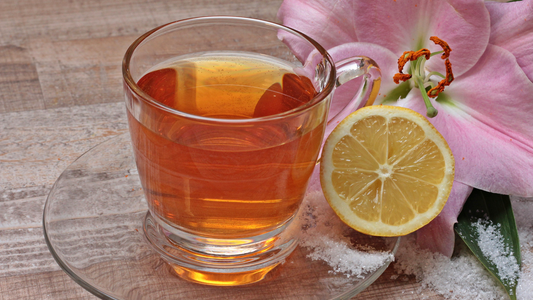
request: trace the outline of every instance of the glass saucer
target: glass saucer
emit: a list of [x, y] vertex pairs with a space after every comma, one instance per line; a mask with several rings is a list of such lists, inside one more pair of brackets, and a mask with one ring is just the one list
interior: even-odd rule
[[[43, 221], [45, 239], [50, 251], [63, 270], [85, 289], [102, 299], [347, 299], [362, 291], [377, 279], [389, 265], [391, 259], [386, 260], [377, 270], [362, 275], [361, 278], [334, 272], [332, 268], [322, 261], [308, 258], [309, 250], [300, 246], [279, 266], [269, 273], [263, 281], [254, 284], [236, 287], [218, 287], [195, 284], [178, 278], [171, 269], [145, 241], [142, 226], [147, 209], [132, 153], [129, 132], [101, 144], [85, 153], [65, 170], [55, 183], [47, 199], [44, 210]], [[399, 238], [382, 238], [365, 236], [354, 231], [350, 236], [351, 241], [362, 251], [380, 250], [395, 253], [399, 243]]]

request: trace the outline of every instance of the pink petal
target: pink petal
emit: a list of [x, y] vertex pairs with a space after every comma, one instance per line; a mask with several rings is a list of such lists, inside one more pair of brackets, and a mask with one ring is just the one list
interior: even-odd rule
[[518, 63], [527, 75], [530, 80], [533, 81], [533, 0], [508, 3], [487, 3], [487, 7], [490, 13], [491, 23], [491, 33], [489, 43], [497, 45], [510, 51], [516, 58]]
[[453, 254], [455, 239], [454, 224], [457, 223], [457, 218], [466, 200], [472, 191], [472, 187], [455, 181], [452, 188], [449, 198], [445, 206], [439, 215], [427, 225], [420, 229], [416, 232], [417, 242], [420, 247], [428, 249], [434, 252], [439, 252], [449, 257]]
[[[454, 66], [454, 74], [458, 76], [465, 72], [476, 63], [483, 53], [488, 42], [490, 30], [490, 22], [488, 12], [482, 0], [453, 0], [443, 1], [421, 0], [404, 0], [400, 1], [387, 1], [386, 6], [380, 1], [354, 1], [355, 21], [357, 36], [361, 42], [368, 42], [377, 44], [389, 49], [399, 57], [404, 51], [428, 48], [433, 52], [443, 50], [429, 40], [430, 36], [437, 36], [448, 43], [452, 49], [450, 60]], [[439, 55], [430, 60], [426, 66], [429, 69], [444, 72], [444, 65]]]
[[[533, 195], [533, 84], [525, 75], [516, 62], [513, 55], [506, 50], [497, 46], [489, 45], [486, 52], [469, 72], [458, 78], [445, 90], [443, 97], [439, 96], [438, 101], [433, 102], [440, 114], [430, 120], [447, 141], [455, 157], [455, 180], [479, 189], [496, 193], [529, 197]], [[419, 93], [414, 90], [404, 99], [399, 101], [398, 105], [409, 107], [425, 115], [425, 107]]]
[[[282, 4], [278, 12], [278, 17], [284, 25], [295, 29], [302, 32], [315, 40], [326, 49], [348, 42], [357, 42], [357, 37], [355, 31], [353, 10], [351, 1], [320, 0], [285, 0]], [[288, 43], [298, 57], [303, 61], [312, 50], [308, 45], [294, 41], [288, 41]]]

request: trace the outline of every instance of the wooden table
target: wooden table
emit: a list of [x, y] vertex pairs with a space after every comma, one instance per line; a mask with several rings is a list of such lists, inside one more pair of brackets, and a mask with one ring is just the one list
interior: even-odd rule
[[[47, 249], [42, 232], [42, 212], [46, 198], [53, 184], [62, 171], [79, 156], [94, 146], [127, 131], [121, 79], [121, 60], [126, 49], [136, 37], [154, 27], [174, 20], [203, 15], [237, 15], [276, 21], [276, 14], [282, 0], [89, 0], [1, 0], [0, 5], [0, 299], [97, 299], [79, 286], [61, 270]], [[378, 280], [355, 299], [421, 299], [415, 277], [396, 277], [390, 267]], [[423, 296], [438, 299], [431, 291], [425, 291]]]

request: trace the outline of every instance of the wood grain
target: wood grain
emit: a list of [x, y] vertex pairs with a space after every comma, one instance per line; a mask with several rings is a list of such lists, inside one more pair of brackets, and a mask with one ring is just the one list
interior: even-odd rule
[[0, 113], [10, 111], [44, 109], [44, 101], [36, 67], [33, 63], [28, 50], [24, 48], [12, 45], [0, 46]]
[[38, 299], [47, 300], [94, 300], [98, 298], [88, 292], [75, 283], [67, 274], [62, 271], [54, 271], [41, 273], [25, 275], [13, 276], [0, 278], [1, 282], [0, 287], [0, 299], [5, 300]]
[[275, 21], [277, 10], [281, 2], [277, 0], [259, 1], [237, 0], [231, 1], [223, 0], [138, 1], [130, 0], [106, 1], [102, 0], [90, 1], [53, 0], [49, 1], [33, 0], [2, 0], [0, 6], [0, 113], [122, 101], [121, 72], [121, 59], [130, 43], [141, 34], [155, 27], [175, 20], [204, 15], [233, 15], [253, 17]]
[[25, 111], [0, 114], [0, 190], [43, 185], [52, 185], [61, 173], [72, 161], [95, 145], [126, 131], [127, 127], [124, 104], [119, 102], [101, 105], [74, 106], [51, 110]]

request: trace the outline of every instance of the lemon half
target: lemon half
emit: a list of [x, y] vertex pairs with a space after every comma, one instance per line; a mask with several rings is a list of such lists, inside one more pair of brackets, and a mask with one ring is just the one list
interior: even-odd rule
[[382, 236], [401, 236], [415, 231], [428, 223], [440, 213], [446, 203], [452, 187], [454, 176], [454, 158], [446, 141], [427, 119], [413, 110], [400, 107], [379, 105], [364, 107], [351, 114], [336, 127], [326, 140], [321, 157], [320, 175], [322, 189], [327, 200], [332, 208], [345, 223], [356, 230], [369, 235]]

